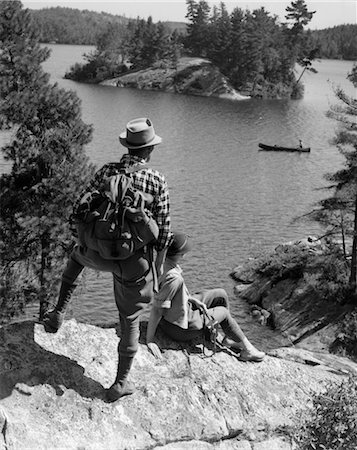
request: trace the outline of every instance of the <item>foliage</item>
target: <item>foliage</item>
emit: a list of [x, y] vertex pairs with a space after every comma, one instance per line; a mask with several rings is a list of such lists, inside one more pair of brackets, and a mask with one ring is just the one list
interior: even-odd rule
[[[39, 31], [39, 36], [40, 42], [49, 43], [54, 42], [59, 44], [92, 45], [97, 45], [99, 37], [115, 27], [124, 32], [130, 19], [120, 15], [114, 15], [103, 12], [97, 12], [86, 10], [82, 10], [66, 7], [49, 7], [36, 10], [30, 10], [35, 26]], [[186, 24], [182, 22], [163, 22], [169, 34], [175, 31], [180, 34], [186, 32]]]
[[357, 311], [353, 311], [348, 314], [344, 318], [339, 327], [339, 331], [335, 341], [331, 344], [330, 348], [330, 352], [351, 358], [357, 362]]
[[[342, 89], [336, 88], [335, 93], [340, 102], [332, 106], [327, 113], [328, 117], [335, 119], [339, 123], [339, 127], [333, 140], [333, 142], [345, 159], [343, 168], [334, 173], [326, 174], [326, 178], [330, 183], [329, 187], [333, 192], [332, 196], [321, 201], [318, 208], [310, 214], [312, 218], [321, 222], [327, 226], [327, 234], [332, 235], [340, 232], [346, 261], [351, 254], [350, 271], [350, 275], [349, 280], [352, 288], [356, 290], [357, 262], [357, 123], [356, 119], [357, 115], [357, 100], [346, 95]], [[357, 70], [356, 65], [348, 77], [355, 87], [357, 87]], [[349, 240], [352, 241], [352, 247], [350, 251], [346, 251]]]
[[121, 28], [125, 27], [128, 21], [125, 17], [108, 14], [103, 12], [99, 13], [86, 10], [82, 11], [73, 8], [61, 7], [54, 7], [50, 8], [45, 8], [38, 10], [32, 10], [31, 13], [35, 26], [39, 31], [39, 40], [46, 43], [55, 42], [61, 44], [92, 45], [96, 45], [97, 37], [104, 32], [109, 26], [117, 26]]
[[80, 81], [97, 82], [120, 75], [124, 72], [126, 67], [133, 71], [148, 68], [162, 59], [175, 68], [182, 51], [194, 56], [208, 58], [229, 80], [235, 88], [242, 90], [254, 97], [299, 98], [303, 97], [303, 88], [296, 80], [294, 70], [298, 62], [303, 69], [300, 79], [305, 70], [315, 71], [311, 66], [317, 50], [312, 47], [310, 35], [304, 32], [303, 28], [311, 19], [314, 13], [308, 11], [303, 0], [298, 0], [287, 8], [289, 24], [280, 24], [276, 16], [272, 16], [263, 8], [250, 12], [235, 8], [230, 15], [224, 4], [211, 8], [206, 0], [187, 0], [187, 32], [184, 37], [175, 30], [171, 32], [161, 23], [155, 24], [150, 16], [147, 20], [141, 19], [129, 20], [126, 26], [115, 24], [108, 25], [101, 33], [97, 34], [96, 51], [87, 57], [87, 63], [83, 65], [75, 65], [65, 76]]
[[91, 139], [91, 127], [82, 122], [80, 101], [76, 95], [49, 83], [49, 76], [43, 72], [41, 63], [47, 59], [50, 51], [40, 46], [37, 31], [32, 22], [28, 10], [24, 10], [20, 1], [0, 1], [0, 41], [1, 45], [0, 64], [1, 81], [0, 86], [0, 127], [12, 129], [12, 140], [1, 149], [5, 159], [12, 162], [11, 170], [0, 177], [1, 186], [0, 237], [2, 316], [7, 314], [4, 307], [8, 305], [13, 315], [17, 305], [19, 310], [28, 302], [36, 298], [44, 305], [54, 294], [65, 255], [72, 244], [71, 236], [67, 225], [67, 219], [71, 211], [74, 194], [88, 181], [93, 169], [84, 153], [84, 147]]
[[87, 63], [83, 64], [77, 63], [73, 65], [65, 75], [65, 78], [74, 80], [80, 82], [93, 83], [97, 83], [107, 79], [114, 78], [121, 75], [129, 70], [126, 64], [112, 61], [113, 60], [95, 51], [95, 52], [85, 55], [84, 54]]
[[271, 16], [263, 7], [252, 12], [235, 8], [229, 16], [225, 6], [222, 2], [219, 8], [215, 6], [212, 11], [205, 0], [196, 1], [192, 0], [186, 0], [188, 11], [186, 16], [190, 22], [187, 29], [187, 34], [184, 41], [186, 50], [193, 56], [205, 57], [210, 59], [229, 79], [235, 88], [243, 90], [256, 97], [301, 97], [303, 90], [297, 87], [294, 72], [296, 63], [300, 64], [304, 69], [313, 71], [312, 62], [317, 52], [313, 45], [309, 34], [305, 33], [303, 27], [308, 24], [315, 12], [309, 12], [303, 0], [298, 0], [292, 3], [287, 9], [287, 18], [289, 23], [283, 24], [279, 23], [276, 16]]
[[351, 294], [348, 282], [348, 266], [340, 247], [332, 242], [314, 241], [313, 238], [307, 246], [303, 241], [299, 244], [292, 244], [279, 245], [273, 253], [261, 254], [250, 263], [250, 269], [261, 276], [269, 278], [274, 284], [285, 279], [295, 279], [304, 278], [306, 285], [310, 291], [313, 291], [316, 298], [320, 298], [327, 302], [340, 303], [342, 304], [349, 301]]
[[200, 0], [198, 3], [193, 0], [186, 0], [187, 8], [187, 12], [186, 17], [190, 22], [187, 27], [187, 35], [185, 39], [185, 47], [190, 50], [193, 55], [196, 56], [208, 57], [208, 49], [210, 45], [210, 36], [211, 28], [209, 23], [210, 7], [208, 3], [204, 0]]
[[357, 376], [351, 375], [340, 383], [332, 382], [326, 383], [323, 392], [313, 394], [312, 399], [312, 406], [308, 411], [304, 411], [303, 420], [300, 413], [297, 419], [297, 429], [294, 434], [294, 439], [299, 450], [349, 450], [354, 449], [357, 441]]
[[175, 51], [178, 45], [178, 35], [174, 32], [169, 34], [164, 26], [161, 22], [154, 24], [150, 16], [147, 20], [141, 19], [134, 21], [130, 21], [128, 26], [127, 41], [127, 48], [128, 60], [133, 70], [139, 70], [151, 66], [157, 61], [174, 58], [174, 60], [176, 55]]
[[321, 30], [315, 30], [311, 32], [311, 36], [314, 42], [314, 46], [319, 49], [318, 58], [339, 59], [355, 61], [357, 60], [357, 24], [345, 24]]
[[129, 70], [139, 70], [151, 66], [160, 61], [166, 61], [175, 66], [180, 55], [180, 50], [181, 46], [180, 42], [181, 38], [176, 30], [169, 32], [167, 27], [162, 22], [154, 24], [150, 16], [147, 20], [141, 19], [129, 20], [125, 27], [114, 25], [107, 27], [97, 38], [97, 44], [95, 52], [89, 55], [86, 55], [87, 63], [83, 65], [79, 64], [74, 65], [66, 75], [66, 77], [78, 81], [94, 82], [97, 83], [105, 79], [117, 77]]

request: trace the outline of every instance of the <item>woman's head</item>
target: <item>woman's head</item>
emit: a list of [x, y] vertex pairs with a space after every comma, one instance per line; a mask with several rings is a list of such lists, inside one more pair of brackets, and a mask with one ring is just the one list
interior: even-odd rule
[[174, 257], [179, 255], [183, 255], [189, 251], [191, 250], [192, 246], [190, 240], [189, 242], [189, 237], [187, 234], [180, 232], [174, 232], [173, 234], [173, 238], [168, 248], [167, 255], [169, 257]]

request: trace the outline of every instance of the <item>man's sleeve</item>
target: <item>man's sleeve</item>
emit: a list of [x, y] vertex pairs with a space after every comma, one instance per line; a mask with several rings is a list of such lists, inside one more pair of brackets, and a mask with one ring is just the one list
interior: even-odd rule
[[160, 192], [159, 199], [156, 207], [155, 214], [156, 219], [159, 229], [159, 234], [156, 246], [158, 251], [160, 251], [167, 247], [170, 244], [171, 236], [170, 205], [169, 190], [165, 179], [163, 178], [162, 186]]
[[153, 302], [153, 306], [160, 307], [160, 308], [169, 309], [171, 305], [172, 300], [177, 292], [182, 286], [183, 282], [182, 278], [176, 276], [172, 274], [168, 276], [160, 287], [158, 294], [156, 294]]

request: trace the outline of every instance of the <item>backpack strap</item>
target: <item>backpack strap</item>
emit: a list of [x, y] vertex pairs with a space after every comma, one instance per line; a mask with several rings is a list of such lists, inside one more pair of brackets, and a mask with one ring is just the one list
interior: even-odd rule
[[123, 179], [120, 185], [122, 189], [119, 189], [119, 180], [122, 175], [130, 175], [138, 171], [149, 167], [145, 164], [136, 164], [130, 167], [126, 167], [121, 163], [116, 169], [118, 172], [114, 174], [107, 177], [109, 184], [107, 191], [110, 193], [108, 198], [112, 201], [111, 202], [116, 204], [121, 201], [125, 196], [127, 191], [131, 184], [131, 177], [127, 177], [126, 179]]
[[142, 164], [138, 163], [130, 167], [125, 168], [124, 166], [123, 168], [119, 170], [123, 172], [121, 173], [130, 174], [131, 174], [147, 168], [148, 168], [148, 165], [146, 164]]

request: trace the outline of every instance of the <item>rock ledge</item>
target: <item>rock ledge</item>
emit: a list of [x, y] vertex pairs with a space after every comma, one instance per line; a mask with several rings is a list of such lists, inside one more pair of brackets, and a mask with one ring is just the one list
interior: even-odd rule
[[179, 60], [176, 68], [171, 68], [164, 65], [157, 64], [153, 67], [146, 69], [122, 75], [119, 77], [101, 82], [100, 84], [110, 86], [135, 88], [149, 90], [157, 90], [174, 93], [202, 96], [209, 96], [232, 100], [242, 100], [249, 99], [249, 96], [241, 95], [231, 86], [226, 77], [222, 75], [218, 68], [208, 60], [201, 58], [194, 58], [184, 57]]
[[130, 376], [137, 388], [135, 393], [112, 404], [104, 401], [104, 388], [110, 387], [116, 372], [116, 353], [118, 338], [116, 328], [105, 329], [72, 320], [67, 321], [56, 335], [47, 335], [40, 324], [24, 322], [0, 328], [0, 448], [7, 449], [131, 449], [194, 449], [291, 450], [292, 446], [284, 430], [291, 425], [293, 416], [300, 407], [308, 403], [311, 391], [319, 391], [326, 380], [340, 381], [344, 374], [318, 362], [314, 365], [303, 364], [310, 357], [306, 354], [301, 358], [285, 354], [275, 351], [261, 363], [243, 363], [224, 350], [208, 357], [210, 350], [206, 348], [205, 355], [197, 351], [197, 346], [185, 347], [159, 336], [164, 353], [161, 361], [156, 360], [142, 342]]

